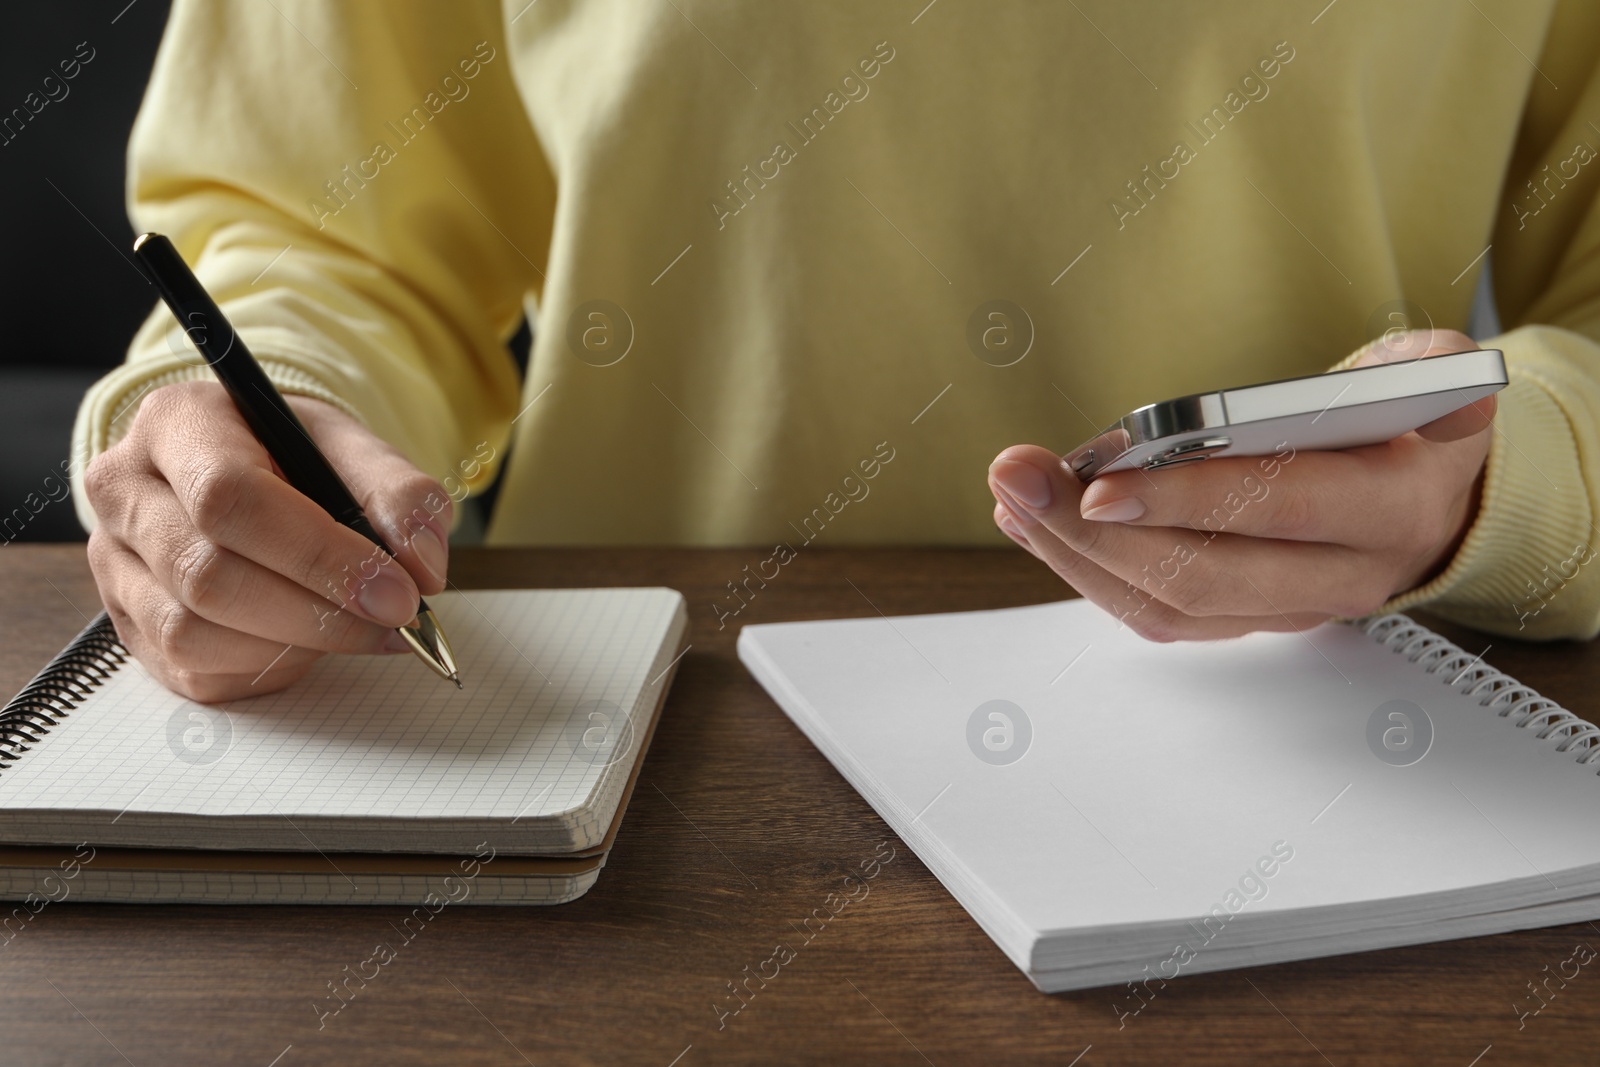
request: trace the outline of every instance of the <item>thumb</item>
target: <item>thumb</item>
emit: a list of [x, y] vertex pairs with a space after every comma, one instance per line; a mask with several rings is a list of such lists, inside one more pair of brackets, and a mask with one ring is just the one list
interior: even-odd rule
[[413, 465], [402, 453], [339, 408], [314, 398], [292, 397], [289, 401], [319, 447], [360, 504], [394, 556], [425, 595], [444, 590], [448, 563], [448, 536], [455, 504], [439, 483]]
[[[1390, 332], [1367, 345], [1352, 367], [1404, 362], [1479, 349], [1477, 343], [1459, 331], [1439, 329]], [[1421, 438], [1437, 443], [1446, 443], [1470, 437], [1489, 429], [1497, 411], [1497, 397], [1490, 396], [1466, 404], [1452, 412], [1420, 427], [1415, 431]]]

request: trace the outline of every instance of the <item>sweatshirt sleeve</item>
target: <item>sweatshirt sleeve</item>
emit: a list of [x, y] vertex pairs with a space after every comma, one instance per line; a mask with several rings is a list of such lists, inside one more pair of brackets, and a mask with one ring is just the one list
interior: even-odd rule
[[1600, 8], [1568, 1], [1557, 11], [1535, 74], [1518, 141], [1508, 166], [1500, 212], [1491, 236], [1498, 309], [1511, 331], [1479, 343], [1504, 350], [1510, 383], [1500, 396], [1479, 515], [1449, 567], [1435, 580], [1384, 605], [1387, 611], [1422, 605], [1446, 618], [1490, 632], [1528, 639], [1593, 638], [1600, 629], [1600, 566], [1595, 519], [1600, 509], [1600, 196], [1600, 130], [1585, 118], [1600, 113]]
[[[167, 233], [280, 389], [340, 405], [437, 479], [453, 475], [471, 489], [494, 477], [479, 443], [501, 453], [518, 400], [519, 377], [503, 343], [521, 317], [524, 297], [539, 287], [553, 219], [554, 183], [512, 79], [499, 6], [490, 0], [445, 4], [367, 0], [176, 0], [129, 147], [129, 210], [137, 228]], [[82, 402], [74, 429], [76, 470], [125, 434], [141, 397], [162, 384], [211, 376], [166, 309], [158, 304], [132, 343], [126, 362], [95, 385]], [[95, 519], [75, 476], [74, 501], [86, 529]]]

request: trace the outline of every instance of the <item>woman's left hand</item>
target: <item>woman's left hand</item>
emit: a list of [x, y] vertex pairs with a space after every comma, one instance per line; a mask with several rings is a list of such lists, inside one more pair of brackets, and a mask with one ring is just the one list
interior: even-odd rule
[[[1422, 585], [1447, 566], [1475, 517], [1496, 406], [1490, 396], [1389, 442], [1340, 452], [1295, 452], [1287, 445], [1272, 457], [1214, 459], [1155, 472], [1119, 471], [1084, 486], [1055, 453], [1037, 446], [1013, 446], [1000, 453], [988, 471], [998, 526], [1076, 589], [1150, 640], [1222, 639], [1258, 630], [1303, 630], [1335, 616], [1360, 617], [1399, 593]], [[1472, 350], [1478, 345], [1455, 331], [1422, 331], [1371, 346], [1356, 366]]]

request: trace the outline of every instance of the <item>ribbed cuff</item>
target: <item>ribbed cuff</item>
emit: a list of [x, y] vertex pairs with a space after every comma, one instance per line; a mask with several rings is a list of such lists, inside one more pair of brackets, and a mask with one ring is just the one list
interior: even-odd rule
[[[189, 355], [164, 354], [125, 363], [92, 385], [78, 411], [72, 436], [71, 479], [75, 511], [85, 530], [92, 530], [97, 520], [82, 489], [82, 472], [93, 458], [117, 444], [131, 427], [143, 398], [161, 387], [188, 381], [216, 381], [213, 373], [193, 352]], [[305, 355], [308, 363], [318, 358], [315, 354], [298, 352], [295, 345], [281, 343], [284, 339], [254, 335], [247, 339], [265, 374], [282, 393], [311, 397], [330, 403], [365, 424], [360, 413], [296, 358]]]
[[1424, 604], [1443, 617], [1486, 631], [1525, 638], [1593, 636], [1593, 625], [1585, 616], [1586, 598], [1575, 591], [1560, 595], [1590, 551], [1591, 513], [1576, 437], [1555, 386], [1513, 359], [1515, 349], [1538, 344], [1533, 331], [1519, 331], [1485, 346], [1505, 349], [1511, 381], [1500, 394], [1478, 515], [1455, 556], [1439, 577], [1386, 603], [1379, 612], [1401, 611]]

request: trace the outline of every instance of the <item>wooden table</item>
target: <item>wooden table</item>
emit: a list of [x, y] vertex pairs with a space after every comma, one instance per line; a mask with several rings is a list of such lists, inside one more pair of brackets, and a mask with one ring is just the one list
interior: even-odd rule
[[[719, 631], [711, 605], [761, 552], [737, 550], [458, 550], [451, 575], [462, 587], [671, 584], [689, 597], [693, 644], [683, 663], [614, 852], [596, 887], [577, 903], [555, 908], [448, 908], [320, 1032], [313, 1002], [387, 936], [403, 909], [53, 905], [0, 952], [0, 1063], [269, 1064], [634, 1064], [687, 1067], [715, 1063], [1152, 1064], [1595, 1064], [1600, 1061], [1600, 976], [1584, 971], [1519, 1032], [1511, 1002], [1585, 941], [1600, 948], [1600, 930], [1584, 925], [1179, 979], [1119, 1032], [1108, 989], [1051, 996], [1038, 994], [919, 862], [777, 709], [735, 660], [735, 625]], [[996, 607], [1055, 599], [1063, 588], [1021, 552], [809, 549], [753, 600], [736, 622]], [[13, 693], [99, 606], [80, 547], [9, 545], [0, 556], [1, 690]], [[732, 1005], [728, 987], [760, 964], [884, 840], [897, 851], [864, 898], [847, 907], [720, 1031], [715, 1005]], [[1524, 645], [1494, 637], [1491, 661], [1575, 709], [1591, 708], [1600, 673], [1600, 647]], [[1492, 639], [1440, 626], [1474, 652]]]

